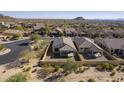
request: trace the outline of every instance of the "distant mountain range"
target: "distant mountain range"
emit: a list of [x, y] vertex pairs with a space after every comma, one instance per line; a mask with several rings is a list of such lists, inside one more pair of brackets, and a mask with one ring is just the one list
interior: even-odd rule
[[75, 18], [73, 19], [75, 20], [86, 20], [82, 17], [77, 17]]
[[[5, 21], [5, 22], [10, 21], [14, 21], [21, 20], [21, 18], [19, 19], [20, 18], [15, 18], [8, 16], [6, 16], [2, 14], [0, 14], [0, 22]], [[87, 20], [112, 20], [115, 21], [113, 20], [117, 21], [116, 20], [120, 21], [124, 21], [124, 18], [111, 19], [103, 19], [105, 18], [101, 19], [86, 19], [83, 17], [80, 16], [73, 19], [74, 20], [80, 20], [78, 21]], [[22, 17], [22, 19], [23, 19], [23, 18]]]
[[116, 20], [124, 20], [124, 18], [119, 18]]
[[0, 22], [5, 21], [3, 22], [12, 21], [16, 21], [18, 19], [8, 16], [6, 16], [2, 14], [0, 14]]

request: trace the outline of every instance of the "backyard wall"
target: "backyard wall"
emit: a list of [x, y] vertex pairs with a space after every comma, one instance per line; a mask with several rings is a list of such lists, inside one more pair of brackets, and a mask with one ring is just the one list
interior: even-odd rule
[[44, 54], [41, 60], [44, 61], [45, 59], [50, 46], [51, 46], [52, 42], [52, 40], [49, 45], [47, 47], [44, 52]]

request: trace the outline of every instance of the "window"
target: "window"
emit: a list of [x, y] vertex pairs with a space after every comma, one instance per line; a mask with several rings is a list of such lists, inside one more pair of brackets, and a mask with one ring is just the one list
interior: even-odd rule
[[111, 53], [114, 53], [114, 50], [111, 50]]
[[55, 51], [58, 52], [60, 50], [57, 48], [55, 48]]

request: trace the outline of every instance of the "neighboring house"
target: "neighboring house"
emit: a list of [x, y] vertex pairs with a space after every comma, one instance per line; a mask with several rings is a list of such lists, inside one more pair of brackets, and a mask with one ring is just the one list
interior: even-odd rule
[[99, 38], [100, 39], [96, 39], [95, 42], [100, 45], [100, 46], [106, 50], [110, 53], [112, 54], [116, 54], [118, 56], [124, 56], [124, 39], [119, 39], [115, 38], [111, 39], [107, 38], [103, 39]]
[[124, 31], [122, 30], [103, 30], [102, 32], [106, 33], [108, 36], [108, 37], [113, 38], [124, 38]]
[[62, 35], [63, 33], [62, 29], [58, 27], [55, 27], [51, 33], [50, 31], [50, 36], [54, 36], [57, 37]]
[[74, 39], [75, 45], [76, 43], [77, 48], [80, 53], [89, 54], [89, 55], [97, 57], [97, 56], [94, 55], [99, 53], [100, 54], [101, 54], [103, 50], [96, 44], [95, 45], [94, 40], [84, 37], [75, 37]]
[[33, 26], [33, 24], [31, 23], [26, 23], [25, 22], [24, 27], [28, 28], [32, 28]]
[[8, 23], [2, 22], [0, 24], [2, 28], [10, 28], [12, 26]]
[[81, 31], [77, 34], [80, 36], [86, 36], [86, 33], [82, 31]]
[[72, 36], [70, 37], [77, 36], [78, 35], [78, 31], [77, 33], [76, 29], [72, 28], [65, 28], [64, 32], [65, 34], [65, 36]]
[[33, 33], [37, 33], [41, 35], [45, 35], [45, 25], [41, 24], [36, 24], [33, 28]]
[[69, 37], [57, 37], [59, 38], [54, 38], [52, 48], [52, 50], [54, 54], [58, 54], [63, 57], [64, 56], [70, 56], [68, 55], [73, 53], [74, 56], [76, 52], [77, 51], [75, 46], [71, 38]]

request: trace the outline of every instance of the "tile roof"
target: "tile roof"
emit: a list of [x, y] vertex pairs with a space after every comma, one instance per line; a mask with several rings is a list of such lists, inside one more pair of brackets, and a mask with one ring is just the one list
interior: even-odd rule
[[78, 47], [87, 48], [85, 47], [90, 48], [94, 46], [94, 49], [96, 49], [96, 48], [100, 50], [102, 50], [102, 48], [101, 48], [96, 44], [95, 44], [93, 39], [91, 39], [84, 37], [78, 37], [74, 38], [74, 40], [77, 46]]
[[[66, 45], [69, 46], [75, 50], [76, 50], [75, 46], [71, 38], [69, 37], [57, 37], [59, 38], [54, 38], [53, 45], [54, 47], [59, 45], [63, 45], [61, 48], [63, 49], [67, 48], [68, 50], [68, 47], [65, 47]], [[62, 48], [62, 47], [63, 47], [64, 48]]]
[[115, 39], [110, 39], [106, 38], [108, 39], [103, 39], [104, 44], [109, 48], [112, 49], [124, 49], [124, 39], [119, 39], [113, 38]]

